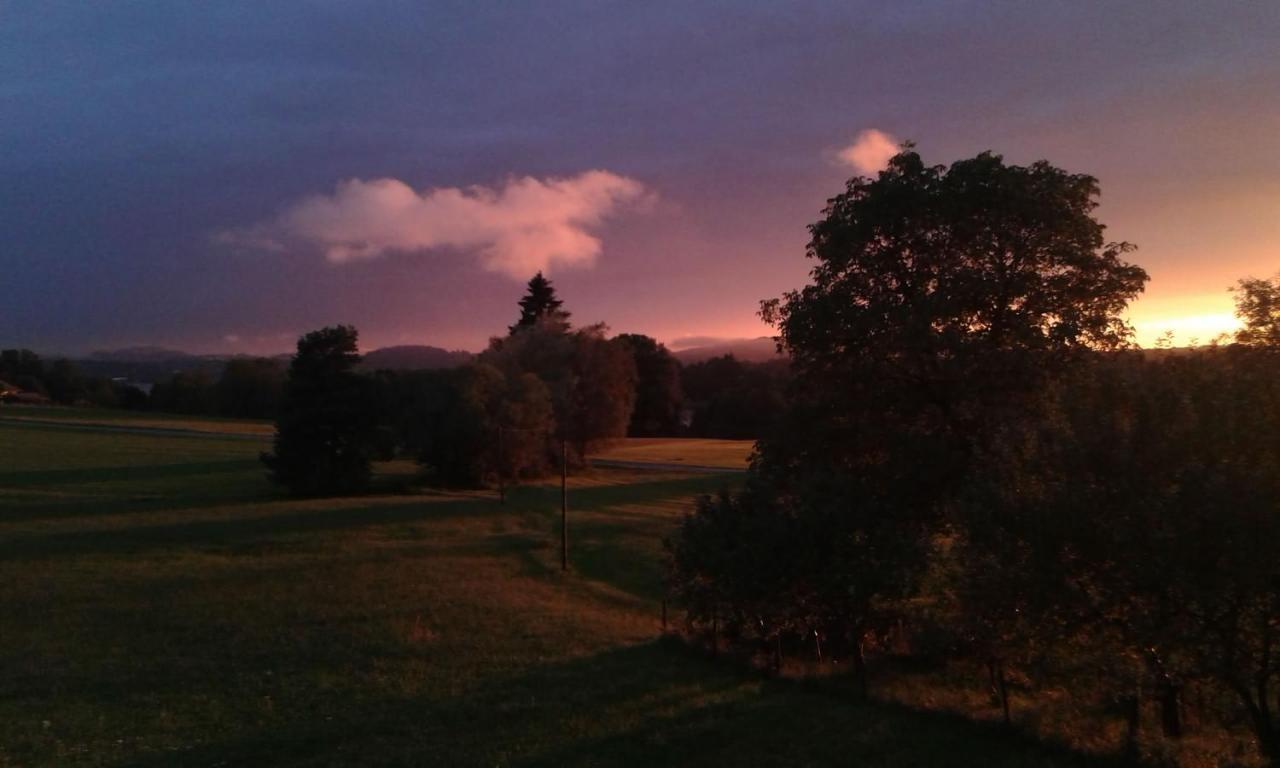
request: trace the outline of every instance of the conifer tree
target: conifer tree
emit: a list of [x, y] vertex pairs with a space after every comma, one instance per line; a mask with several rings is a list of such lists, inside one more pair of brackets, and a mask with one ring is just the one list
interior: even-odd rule
[[540, 321], [549, 319], [558, 322], [568, 329], [570, 313], [561, 309], [563, 302], [557, 298], [553, 284], [539, 271], [528, 283], [526, 295], [520, 300], [521, 314], [517, 323], [508, 329], [514, 334], [518, 329], [534, 326]]

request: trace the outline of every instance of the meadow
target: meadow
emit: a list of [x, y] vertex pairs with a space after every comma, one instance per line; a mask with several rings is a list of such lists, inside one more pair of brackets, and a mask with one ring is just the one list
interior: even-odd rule
[[[1092, 764], [1093, 760], [984, 723], [882, 701], [858, 704], [838, 674], [806, 680], [773, 678], [661, 631], [663, 540], [694, 497], [740, 481], [739, 475], [595, 468], [570, 479], [572, 569], [559, 570], [559, 482], [520, 486], [500, 505], [491, 493], [434, 491], [417, 485], [412, 465], [395, 461], [379, 468], [377, 492], [360, 498], [290, 500], [267, 482], [256, 457], [268, 441], [243, 435], [106, 430], [89, 413], [65, 422], [0, 420], [0, 766], [425, 765], [931, 765], [1058, 766]], [[705, 460], [733, 452], [723, 445], [666, 452], [641, 444], [627, 458]]]

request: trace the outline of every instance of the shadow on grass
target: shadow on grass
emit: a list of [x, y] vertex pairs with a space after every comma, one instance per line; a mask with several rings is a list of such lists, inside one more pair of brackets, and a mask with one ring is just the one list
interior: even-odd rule
[[855, 702], [834, 684], [822, 685], [764, 678], [715, 662], [677, 641], [666, 639], [534, 668], [524, 674], [486, 681], [455, 696], [327, 697], [216, 743], [120, 763], [144, 766], [177, 765], [484, 765], [563, 766], [738, 765], [777, 766], [855, 764], [861, 766], [1066, 766], [1107, 765], [1113, 762], [1049, 746], [1023, 735], [951, 715], [916, 711], [892, 704]]
[[[600, 514], [608, 515], [609, 507], [648, 503], [673, 499], [687, 499], [691, 509], [693, 498], [701, 494], [712, 494], [741, 480], [731, 474], [694, 476], [685, 478], [571, 489], [569, 498], [570, 560], [572, 570], [589, 579], [602, 582], [642, 599], [658, 601], [662, 595], [662, 562], [656, 547], [646, 552], [645, 543], [659, 542], [673, 523], [666, 517], [654, 516], [648, 521], [638, 521], [634, 516], [621, 521], [600, 518]], [[558, 549], [560, 532], [559, 488], [552, 486], [524, 486], [508, 494], [508, 504], [514, 510], [524, 513], [526, 525], [531, 529], [544, 530], [548, 541], [553, 541]], [[549, 570], [544, 561], [532, 551], [525, 551], [523, 559], [528, 574], [543, 575]]]
[[483, 510], [482, 501], [468, 499], [444, 501], [434, 500], [407, 501], [403, 503], [361, 506], [357, 497], [351, 507], [285, 512], [260, 517], [223, 520], [204, 520], [167, 524], [134, 526], [121, 529], [79, 531], [42, 535], [23, 535], [0, 541], [0, 559], [44, 558], [93, 554], [113, 554], [172, 548], [219, 548], [269, 538], [390, 524], [442, 519]]
[[257, 459], [231, 460], [154, 465], [102, 467], [0, 473], [0, 487], [22, 488], [36, 486], [113, 482], [143, 482], [152, 480], [242, 472], [263, 467]]
[[[142, 525], [118, 529], [19, 535], [0, 541], [0, 559], [39, 558], [142, 551], [178, 547], [224, 547], [259, 539], [445, 518], [464, 514], [521, 513], [545, 520], [558, 513], [559, 496], [546, 488], [525, 487], [510, 495], [507, 507], [496, 506], [491, 500], [476, 498], [441, 500], [437, 496], [394, 504], [362, 505], [360, 496], [347, 499], [351, 505], [333, 509], [290, 511], [258, 517]], [[580, 512], [613, 504], [636, 503], [699, 493], [718, 486], [713, 478], [699, 478], [576, 489], [570, 499]], [[198, 507], [206, 502], [193, 502]]]

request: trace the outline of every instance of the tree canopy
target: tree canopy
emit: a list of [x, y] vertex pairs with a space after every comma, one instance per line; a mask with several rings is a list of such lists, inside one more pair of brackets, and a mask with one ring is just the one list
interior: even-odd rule
[[[964, 528], [961, 500], [978, 449], [991, 445], [1005, 424], [1027, 417], [1044, 383], [1090, 350], [1123, 348], [1130, 336], [1121, 312], [1143, 288], [1147, 273], [1122, 258], [1133, 246], [1107, 242], [1094, 215], [1098, 181], [1040, 162], [1021, 168], [989, 152], [946, 166], [929, 166], [908, 146], [876, 178], [854, 177], [811, 227], [808, 256], [816, 261], [809, 285], [762, 306], [762, 315], [779, 326], [781, 344], [791, 357], [793, 374], [782, 424], [761, 441], [744, 498], [703, 505], [681, 531], [699, 531], [697, 542], [674, 541], [676, 587], [693, 577], [720, 600], [695, 606], [693, 620], [711, 623], [738, 616], [734, 631], [749, 637], [780, 632], [824, 637], [829, 649], [842, 649], [860, 673], [863, 651], [894, 626], [898, 602], [910, 596], [923, 576], [939, 533], [947, 526]], [[784, 560], [767, 562], [776, 578], [741, 586], [742, 560], [765, 543], [744, 540], [750, 531], [765, 532]], [[740, 524], [716, 509], [751, 510], [752, 525], [713, 535], [706, 528]], [[749, 595], [749, 603], [734, 605], [732, 595]], [[702, 554], [690, 550], [698, 541], [711, 548]]]
[[984, 426], [1019, 408], [1044, 377], [1070, 363], [1084, 349], [1116, 349], [1128, 344], [1131, 332], [1121, 313], [1149, 279], [1144, 270], [1122, 259], [1134, 246], [1106, 241], [1103, 226], [1093, 215], [1100, 189], [1092, 176], [1068, 173], [1043, 161], [1027, 166], [1007, 165], [1000, 156], [985, 152], [947, 167], [927, 166], [909, 145], [876, 178], [856, 177], [826, 207], [823, 218], [812, 226], [807, 255], [816, 261], [809, 286], [762, 305], [763, 317], [778, 324], [782, 346], [792, 355], [800, 403], [809, 408], [810, 424], [797, 432], [813, 457], [837, 457], [858, 451], [881, 467], [895, 464], [863, 449], [898, 441], [916, 465], [921, 455], [963, 454], [984, 432]]
[[1235, 289], [1236, 314], [1242, 322], [1242, 327], [1236, 334], [1236, 340], [1241, 343], [1252, 345], [1262, 345], [1280, 348], [1280, 273], [1271, 279], [1246, 278], [1239, 281]]
[[376, 411], [372, 397], [371, 380], [356, 373], [355, 368], [359, 361], [357, 332], [355, 327], [340, 325], [317, 330], [301, 337], [289, 368], [283, 399], [279, 406], [273, 453], [261, 456], [274, 480], [300, 495], [336, 494], [363, 491], [369, 484], [376, 434]]

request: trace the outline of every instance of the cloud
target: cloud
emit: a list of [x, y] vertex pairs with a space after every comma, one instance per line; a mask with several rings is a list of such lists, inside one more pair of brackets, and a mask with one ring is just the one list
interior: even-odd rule
[[397, 178], [349, 179], [338, 184], [333, 194], [312, 196], [293, 205], [271, 223], [233, 234], [230, 240], [259, 248], [279, 248], [284, 240], [295, 240], [321, 246], [330, 262], [338, 263], [375, 258], [389, 253], [450, 249], [475, 253], [485, 269], [519, 279], [558, 267], [590, 266], [602, 251], [602, 242], [593, 231], [607, 218], [624, 208], [644, 202], [649, 196], [644, 186], [635, 180], [604, 170], [592, 170], [567, 178], [512, 177], [498, 187], [432, 188], [418, 192]]
[[839, 160], [855, 169], [861, 174], [871, 175], [877, 173], [887, 167], [888, 161], [900, 151], [900, 142], [896, 137], [876, 129], [868, 129], [860, 132], [854, 142], [838, 152]]

